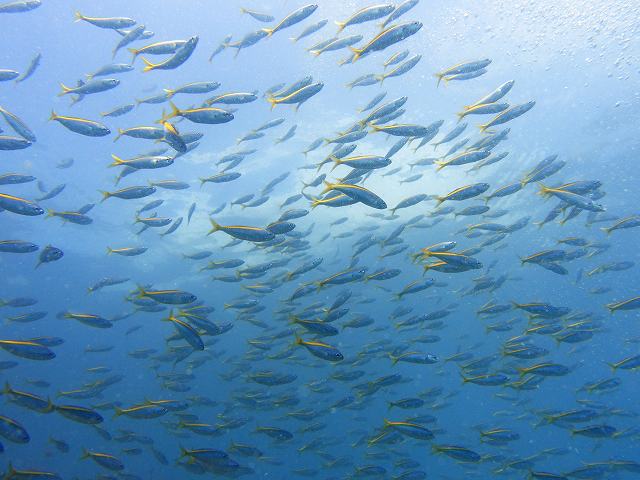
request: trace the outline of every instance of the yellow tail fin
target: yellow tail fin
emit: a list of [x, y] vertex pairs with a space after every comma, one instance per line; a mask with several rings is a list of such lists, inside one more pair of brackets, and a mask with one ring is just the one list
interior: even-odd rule
[[222, 227], [217, 222], [212, 219], [210, 219], [210, 220], [212, 227], [210, 231], [209, 231], [207, 235], [209, 235], [218, 231], [221, 230]]
[[109, 167], [113, 167], [121, 165], [125, 163], [123, 160], [114, 154], [111, 155], [111, 156], [114, 161], [114, 162], [109, 165]]
[[141, 57], [144, 63], [145, 63], [145, 67], [143, 68], [143, 72], [147, 72], [152, 70], [156, 68], [156, 65], [146, 59], [147, 58]]
[[62, 83], [60, 83], [61, 89], [62, 87], [62, 92], [59, 93], [58, 96], [62, 96], [69, 93], [69, 92], [73, 89], [66, 86]]

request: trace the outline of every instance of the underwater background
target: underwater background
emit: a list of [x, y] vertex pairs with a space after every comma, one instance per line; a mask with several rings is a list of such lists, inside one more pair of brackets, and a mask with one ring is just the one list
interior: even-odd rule
[[[0, 4], [0, 129], [0, 375], [5, 388], [0, 400], [0, 466], [8, 479], [73, 478], [165, 479], [174, 478], [465, 478], [626, 479], [640, 475], [638, 385], [639, 353], [637, 264], [639, 115], [640, 9], [639, 2], [521, 1], [410, 1], [398, 3], [321, 0], [315, 8], [299, 1], [41, 1]], [[126, 50], [195, 37], [198, 45], [187, 53], [183, 41], [159, 55]], [[141, 126], [154, 127], [150, 138], [135, 138], [119, 131]], [[91, 77], [85, 75], [116, 63], [134, 68]], [[125, 161], [143, 157], [137, 167], [115, 165], [113, 155]], [[522, 114], [512, 108], [536, 102]], [[152, 169], [154, 158], [171, 164]]]

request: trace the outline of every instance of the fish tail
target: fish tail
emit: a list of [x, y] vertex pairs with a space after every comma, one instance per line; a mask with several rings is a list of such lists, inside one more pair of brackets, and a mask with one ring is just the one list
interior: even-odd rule
[[485, 133], [489, 127], [489, 125], [487, 124], [482, 124], [478, 126], [480, 133]]
[[607, 227], [603, 227], [599, 229], [604, 232], [608, 235], [612, 234], [611, 233], [611, 228]]
[[215, 220], [211, 219], [210, 220], [212, 226], [211, 229], [208, 233], [207, 235], [209, 235], [216, 232], [222, 228]]
[[[399, 360], [399, 357], [396, 357], [391, 354], [389, 354], [389, 357], [392, 363], [392, 365], [396, 365]], [[386, 423], [386, 420], [385, 421]]]
[[46, 219], [54, 216], [55, 215], [55, 211], [51, 209], [47, 209], [47, 214], [44, 218]]
[[277, 103], [277, 99], [275, 97], [269, 96], [271, 97], [267, 97], [267, 101], [270, 103], [271, 109], [272, 110], [274, 109]]
[[114, 408], [115, 412], [114, 417], [116, 417], [116, 418], [122, 415], [124, 410], [116, 406]]
[[310, 53], [316, 57], [318, 57], [322, 52], [322, 50], [311, 50]]
[[379, 75], [375, 75], [375, 79], [380, 82], [380, 86], [382, 86], [385, 79], [387, 78], [385, 74], [381, 74]]
[[444, 168], [445, 168], [446, 164], [446, 162], [444, 161], [435, 161], [434, 163], [438, 165], [436, 169], [436, 172], [438, 172]]
[[437, 78], [437, 87], [438, 87], [444, 77], [444, 74], [438, 73], [437, 73], [433, 76]]
[[58, 117], [54, 110], [52, 110], [50, 116], [48, 120], [50, 120], [48, 121], [54, 120]]
[[350, 49], [353, 53], [353, 58], [351, 63], [355, 63], [360, 57], [362, 53], [362, 51], [364, 50], [353, 47], [349, 47]]
[[165, 91], [167, 95], [167, 99], [168, 99], [172, 98], [175, 94], [175, 91], [170, 89], [162, 89]]
[[113, 167], [121, 165], [125, 162], [120, 158], [114, 154], [111, 155], [111, 156], [114, 161], [109, 166], [109, 167]]
[[62, 88], [62, 92], [59, 93], [58, 96], [62, 96], [70, 92], [73, 89], [66, 86], [62, 83], [60, 83], [60, 87]]
[[609, 304], [605, 305], [609, 311], [610, 314], [612, 315], [616, 309], [616, 305], [614, 304]]
[[77, 22], [80, 21], [84, 19], [84, 16], [78, 11], [77, 10], [74, 14], [75, 20], [73, 21]]
[[538, 193], [543, 196], [548, 196], [550, 193], [550, 189], [543, 184], [541, 183], [537, 184], [539, 185], [540, 189]]
[[146, 293], [143, 286], [139, 285], [136, 286], [136, 290], [134, 293], [138, 299], [142, 298], [144, 297]]
[[10, 385], [8, 381], [5, 381], [5, 383], [4, 387], [1, 393], [5, 395], [11, 393], [11, 390]]
[[346, 22], [335, 21], [334, 23], [338, 26], [337, 34], [341, 33], [344, 28], [346, 27]]
[[163, 112], [163, 121], [166, 121], [170, 119], [180, 115], [181, 112], [178, 108], [174, 103], [170, 101], [169, 104], [171, 108], [171, 112], [169, 115], [165, 116]]
[[100, 192], [103, 196], [101, 202], [103, 202], [111, 196], [111, 193], [106, 191], [100, 191]]
[[128, 51], [133, 55], [131, 63], [133, 63], [135, 60], [139, 52], [134, 48], [127, 48]]
[[145, 63], [145, 67], [143, 68], [143, 72], [147, 72], [153, 70], [155, 67], [155, 65], [151, 62], [146, 59], [147, 58], [141, 57], [144, 63]]
[[262, 28], [264, 29], [260, 29], [267, 34], [267, 37], [271, 37], [273, 35], [274, 31], [274, 29], [272, 28]]
[[90, 452], [85, 448], [82, 449], [82, 454], [80, 458], [82, 460], [90, 457]]
[[458, 118], [458, 123], [466, 116], [466, 112], [458, 112], [460, 113], [456, 113], [456, 115]]
[[114, 137], [114, 142], [115, 142], [124, 134], [124, 130], [120, 128], [118, 128], [118, 132], [115, 138]]
[[612, 370], [612, 372], [616, 372], [616, 371], [618, 367], [617, 365], [613, 363], [605, 362]]

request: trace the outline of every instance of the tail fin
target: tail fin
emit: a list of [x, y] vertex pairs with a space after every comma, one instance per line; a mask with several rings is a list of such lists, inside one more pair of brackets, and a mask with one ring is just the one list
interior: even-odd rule
[[144, 63], [145, 63], [145, 67], [143, 68], [143, 72], [147, 72], [152, 70], [155, 68], [155, 64], [154, 64], [143, 57], [141, 57]]
[[100, 192], [103, 196], [101, 202], [103, 202], [111, 196], [111, 193], [106, 191], [100, 191]]
[[169, 101], [170, 109], [171, 107], [171, 111], [172, 112], [167, 115], [166, 116], [163, 111], [162, 120], [162, 121], [166, 121], [170, 119], [180, 115], [180, 111], [176, 105], [173, 102]]
[[218, 224], [215, 220], [211, 219], [210, 220], [212, 227], [210, 231], [209, 231], [207, 235], [209, 235], [218, 231], [222, 229], [221, 225]]
[[269, 96], [271, 97], [267, 97], [267, 101], [269, 102], [271, 106], [271, 110], [273, 110], [278, 102], [277, 103], [277, 98]]
[[611, 229], [610, 227], [603, 227], [599, 229], [604, 232], [608, 235], [610, 235], [612, 230]]
[[338, 27], [337, 35], [338, 34], [342, 32], [342, 31], [346, 26], [346, 22], [342, 22], [336, 21], [334, 22]]
[[438, 73], [434, 74], [434, 75], [437, 79], [437, 87], [438, 87], [444, 77], [444, 74]]
[[48, 120], [50, 120], [48, 121], [54, 120], [58, 117], [54, 110], [52, 110], [50, 116]]
[[114, 142], [115, 142], [124, 134], [124, 130], [120, 128], [118, 128], [118, 132], [115, 138], [114, 137]]
[[69, 92], [73, 89], [66, 86], [62, 83], [60, 83], [61, 89], [62, 87], [62, 92], [59, 93], [58, 96], [62, 96], [69, 93]]
[[363, 51], [363, 49], [358, 49], [354, 47], [349, 47], [351, 51], [352, 51], [354, 55], [351, 63], [355, 63], [360, 57]]
[[167, 96], [167, 100], [168, 99], [172, 98], [175, 94], [176, 93], [175, 90], [167, 89], [162, 89], [166, 92]]
[[125, 164], [124, 163], [124, 161], [120, 158], [114, 154], [111, 155], [111, 156], [114, 161], [109, 166], [109, 167], [113, 167], [117, 166]]
[[113, 249], [111, 247], [107, 247], [107, 254], [109, 255], [113, 253]]
[[84, 16], [78, 11], [76, 11], [74, 15], [75, 19], [74, 21], [77, 22], [83, 20], [84, 20]]
[[274, 29], [272, 28], [262, 28], [264, 29], [260, 29], [267, 34], [267, 37], [271, 37], [273, 35], [274, 31]]

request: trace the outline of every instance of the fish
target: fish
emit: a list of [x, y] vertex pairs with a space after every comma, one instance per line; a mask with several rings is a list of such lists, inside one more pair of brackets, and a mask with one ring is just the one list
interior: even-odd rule
[[59, 115], [52, 111], [49, 120], [58, 122], [71, 131], [85, 136], [96, 137], [102, 137], [110, 134], [111, 130], [106, 126], [98, 122], [77, 117]]
[[354, 55], [352, 62], [356, 62], [360, 58], [373, 52], [383, 50], [415, 34], [422, 28], [423, 24], [417, 21], [395, 25], [385, 29], [368, 42], [363, 48], [351, 48]]
[[286, 28], [287, 28], [304, 20], [314, 13], [319, 6], [315, 4], [310, 4], [299, 8], [289, 14], [278, 23], [278, 24], [271, 28], [267, 28], [261, 29], [268, 35], [266, 36], [271, 36], [275, 33]]

